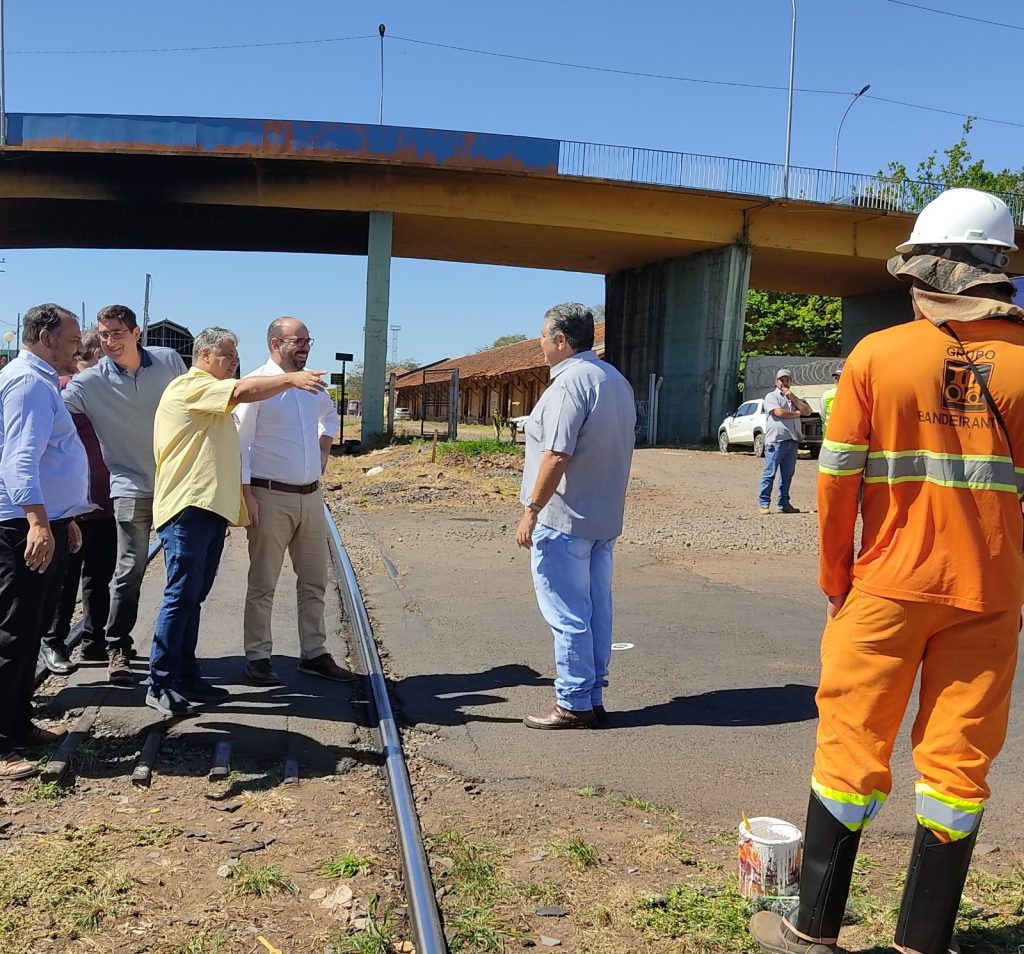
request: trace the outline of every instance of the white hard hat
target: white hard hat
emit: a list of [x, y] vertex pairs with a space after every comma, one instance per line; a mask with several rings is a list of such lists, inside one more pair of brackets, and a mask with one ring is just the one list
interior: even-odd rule
[[975, 189], [956, 188], [945, 191], [927, 205], [919, 214], [909, 239], [896, 247], [897, 252], [909, 252], [916, 246], [943, 245], [994, 246], [1016, 251], [1013, 216], [1006, 204], [998, 197]]

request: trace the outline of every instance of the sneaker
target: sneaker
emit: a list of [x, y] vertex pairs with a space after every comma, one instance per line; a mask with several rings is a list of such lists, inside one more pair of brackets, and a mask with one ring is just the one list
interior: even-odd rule
[[38, 765], [25, 759], [15, 751], [10, 751], [0, 756], [0, 780], [12, 780], [28, 778], [38, 773]]
[[224, 701], [229, 698], [231, 693], [227, 689], [204, 682], [201, 678], [178, 686], [177, 693], [184, 697], [188, 702], [196, 704], [216, 704]]
[[192, 707], [188, 699], [174, 690], [170, 689], [155, 690], [151, 687], [147, 692], [145, 701], [147, 705], [167, 716], [176, 716], [189, 713]]
[[276, 686], [281, 685], [281, 681], [271, 664], [269, 659], [257, 659], [248, 662], [245, 669], [246, 678], [251, 682], [257, 685], [270, 686]]
[[80, 660], [93, 662], [97, 661], [104, 662], [108, 662], [108, 655], [106, 649], [105, 644], [101, 642], [93, 642], [82, 642], [80, 645]]
[[300, 672], [340, 682], [347, 682], [354, 680], [354, 674], [348, 670], [337, 665], [329, 653], [325, 653], [311, 659], [300, 659], [296, 669]]
[[113, 684], [130, 685], [134, 683], [135, 677], [131, 669], [128, 654], [123, 650], [117, 649], [110, 652], [108, 656], [108, 681]]
[[796, 514], [803, 512], [799, 509], [791, 505], [786, 505], [781, 507], [780, 505], [779, 512], [785, 514]]

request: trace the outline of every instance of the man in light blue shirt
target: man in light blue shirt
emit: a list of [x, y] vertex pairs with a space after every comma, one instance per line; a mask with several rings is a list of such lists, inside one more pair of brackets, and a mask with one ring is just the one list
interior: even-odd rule
[[135, 680], [130, 665], [133, 628], [137, 620], [140, 589], [145, 570], [152, 524], [152, 509], [155, 462], [153, 452], [153, 421], [166, 385], [187, 370], [178, 352], [168, 348], [143, 348], [135, 314], [128, 306], [112, 305], [101, 309], [96, 318], [104, 358], [95, 366], [72, 378], [62, 394], [69, 410], [87, 415], [94, 427], [111, 477], [111, 495], [117, 527], [117, 564], [111, 588], [110, 613], [105, 627], [109, 682], [116, 684], [130, 684]]
[[603, 703], [612, 645], [612, 552], [621, 528], [635, 433], [635, 399], [629, 383], [614, 367], [598, 359], [593, 350], [594, 316], [584, 304], [567, 303], [548, 310], [541, 328], [541, 348], [551, 369], [551, 383], [530, 415], [526, 428], [526, 455], [521, 493], [524, 512], [516, 532], [517, 544], [531, 550], [531, 566], [538, 605], [554, 636], [556, 669], [555, 701], [547, 711], [524, 718], [525, 725], [538, 729], [583, 729], [605, 724], [607, 718]]
[[776, 380], [776, 389], [765, 396], [764, 405], [767, 416], [765, 438], [765, 463], [759, 488], [759, 510], [761, 514], [769, 514], [771, 497], [775, 476], [779, 475], [778, 500], [779, 513], [800, 513], [799, 509], [793, 506], [790, 499], [790, 487], [795, 471], [800, 434], [799, 423], [800, 417], [811, 413], [810, 407], [792, 391], [792, 372], [788, 369], [778, 369]]
[[72, 517], [90, 511], [88, 458], [72, 420], [61, 399], [57, 370], [69, 364], [81, 345], [80, 327], [73, 313], [51, 303], [30, 308], [23, 318], [23, 350], [0, 377], [0, 780], [28, 777], [37, 769], [15, 750], [20, 746], [43, 745], [57, 740], [64, 732], [42, 729], [30, 721], [35, 669], [42, 637], [51, 616], [68, 550], [78, 548], [81, 538]]

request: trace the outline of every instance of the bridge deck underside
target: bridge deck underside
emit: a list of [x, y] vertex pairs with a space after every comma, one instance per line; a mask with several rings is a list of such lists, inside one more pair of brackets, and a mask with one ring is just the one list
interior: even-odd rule
[[542, 268], [606, 274], [745, 241], [752, 246], [751, 287], [846, 296], [894, 289], [884, 261], [910, 228], [907, 215], [798, 202], [781, 203], [740, 196], [559, 176], [413, 166], [394, 163], [261, 158], [7, 149], [0, 157], [0, 245], [7, 247], [186, 248], [366, 254], [369, 211], [394, 212], [394, 256]]

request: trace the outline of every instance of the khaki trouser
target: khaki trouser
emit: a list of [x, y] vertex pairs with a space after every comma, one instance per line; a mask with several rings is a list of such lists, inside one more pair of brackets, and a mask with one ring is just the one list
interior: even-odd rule
[[247, 660], [269, 659], [272, 651], [271, 618], [275, 591], [283, 563], [285, 551], [289, 553], [296, 576], [296, 600], [300, 658], [312, 659], [326, 652], [326, 634], [324, 620], [324, 595], [328, 580], [328, 549], [322, 491], [300, 494], [253, 487], [252, 492], [259, 506], [258, 528], [247, 527], [250, 563], [243, 627], [244, 648]]
[[[824, 801], [837, 817], [874, 793], [879, 805], [892, 789], [890, 762], [894, 742], [920, 670], [919, 710], [911, 732], [914, 762], [921, 776], [917, 785], [919, 822], [926, 827], [964, 837], [980, 817], [981, 804], [990, 796], [986, 776], [1005, 739], [1020, 627], [1019, 610], [972, 612], [943, 605], [892, 600], [870, 595], [854, 587], [840, 613], [825, 628], [821, 649], [822, 671], [817, 698], [819, 721], [813, 778], [818, 787], [826, 788]], [[957, 820], [947, 826], [934, 823], [936, 810]]]

